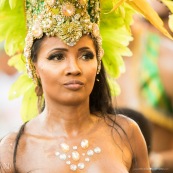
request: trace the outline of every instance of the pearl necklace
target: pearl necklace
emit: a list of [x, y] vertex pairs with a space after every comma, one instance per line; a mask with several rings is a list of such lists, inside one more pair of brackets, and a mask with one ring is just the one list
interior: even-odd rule
[[101, 153], [101, 151], [100, 147], [96, 147], [92, 149], [89, 149], [89, 141], [87, 139], [83, 139], [80, 144], [80, 146], [83, 151], [81, 154], [78, 151], [78, 146], [75, 146], [77, 145], [71, 147], [67, 144], [65, 143], [61, 143], [60, 145], [61, 151], [56, 151], [55, 154], [60, 160], [65, 161], [66, 164], [69, 165], [70, 170], [74, 171], [78, 170], [76, 169], [83, 170], [85, 167], [85, 163], [90, 161], [91, 157], [95, 155], [93, 154], [97, 154]]

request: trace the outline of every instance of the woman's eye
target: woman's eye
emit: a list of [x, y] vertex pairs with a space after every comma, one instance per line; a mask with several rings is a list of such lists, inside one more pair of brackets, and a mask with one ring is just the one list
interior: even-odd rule
[[51, 55], [48, 57], [48, 61], [49, 60], [61, 61], [65, 59], [65, 57], [62, 53], [58, 53], [56, 54]]
[[90, 52], [86, 53], [85, 53], [80, 57], [84, 60], [89, 60], [94, 58], [94, 54]]

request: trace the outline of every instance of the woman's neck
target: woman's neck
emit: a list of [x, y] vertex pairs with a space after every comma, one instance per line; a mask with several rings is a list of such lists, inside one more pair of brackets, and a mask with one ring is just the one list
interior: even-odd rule
[[43, 112], [39, 117], [45, 129], [53, 135], [54, 134], [58, 135], [73, 136], [73, 137], [83, 133], [84, 132], [86, 132], [86, 130], [93, 126], [95, 119], [90, 113], [89, 106], [89, 104], [85, 103], [75, 106], [74, 105], [72, 106], [58, 105], [54, 106], [47, 104]]

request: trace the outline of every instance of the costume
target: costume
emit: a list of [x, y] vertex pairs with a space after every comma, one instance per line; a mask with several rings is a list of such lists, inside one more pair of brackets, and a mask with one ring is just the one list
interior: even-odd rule
[[162, 37], [155, 33], [149, 32], [146, 32], [145, 36], [140, 36], [143, 41], [144, 47], [143, 45], [144, 50], [142, 51], [142, 55], [140, 65], [140, 88], [141, 98], [143, 98], [144, 99], [146, 104], [146, 108], [142, 108], [142, 109], [147, 117], [149, 119], [154, 123], [155, 123], [163, 127], [172, 131], [173, 131], [173, 108], [171, 103], [171, 99], [166, 92], [162, 81], [160, 75], [158, 61], [160, 55], [159, 54], [161, 47], [161, 41]]
[[[35, 88], [36, 86], [40, 87], [40, 82], [35, 72], [34, 66], [31, 59], [31, 50], [34, 40], [42, 38], [43, 35], [52, 36], [57, 36], [68, 45], [71, 46], [75, 45], [78, 40], [84, 35], [91, 35], [92, 38], [96, 40], [98, 47], [98, 74], [100, 69], [100, 61], [102, 60], [107, 71], [108, 76], [113, 78], [118, 77], [121, 72], [124, 71], [124, 65], [122, 60], [122, 56], [131, 56], [131, 51], [127, 48], [128, 44], [132, 39], [130, 28], [132, 21], [132, 17], [134, 13], [138, 12], [142, 14], [167, 37], [172, 38], [163, 26], [163, 23], [156, 13], [145, 0], [116, 0], [112, 1], [98, 0], [72, 0], [68, 1], [56, 0], [33, 0], [19, 1], [3, 0], [0, 4], [1, 9], [0, 16], [0, 28], [1, 32], [0, 37], [1, 40], [6, 40], [5, 47], [7, 53], [11, 56], [13, 56], [9, 63], [15, 66], [22, 74], [17, 81], [12, 87], [10, 91], [10, 98], [12, 99], [22, 95], [23, 99], [21, 114], [24, 121], [28, 121], [38, 114], [37, 105], [37, 96], [35, 93]], [[103, 54], [103, 48], [104, 50], [104, 57]]]

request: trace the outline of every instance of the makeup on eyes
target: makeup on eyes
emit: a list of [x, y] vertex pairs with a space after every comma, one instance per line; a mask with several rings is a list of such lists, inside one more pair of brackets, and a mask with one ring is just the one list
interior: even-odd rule
[[50, 60], [63, 61], [61, 60], [65, 59], [65, 55], [68, 51], [68, 49], [64, 48], [56, 48], [52, 49], [52, 50], [48, 52], [48, 56], [47, 59]]
[[[67, 55], [67, 53], [69, 50], [65, 48], [56, 48], [52, 50], [48, 53], [48, 58], [46, 59], [51, 60], [61, 61], [64, 60]], [[92, 50], [88, 47], [81, 47], [83, 48], [79, 48], [78, 51], [77, 56], [79, 59], [88, 60], [93, 59], [95, 55]]]
[[94, 55], [91, 51], [87, 51], [83, 53], [82, 52], [81, 59], [88, 60], [95, 58], [94, 57]]
[[47, 59], [49, 60], [53, 60], [62, 61], [64, 58], [65, 60], [65, 55], [64, 54], [59, 52], [60, 53], [57, 52], [55, 53], [50, 55]]
[[88, 47], [81, 47], [83, 48], [79, 48], [78, 51], [80, 56], [79, 57], [85, 60], [89, 60], [94, 58], [95, 55], [93, 51]]

